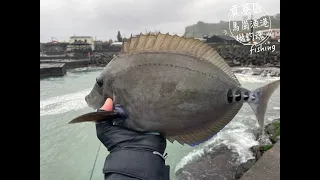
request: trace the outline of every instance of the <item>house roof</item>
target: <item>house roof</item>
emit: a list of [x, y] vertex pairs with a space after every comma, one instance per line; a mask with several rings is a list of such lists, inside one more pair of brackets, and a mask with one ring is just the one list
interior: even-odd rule
[[43, 44], [46, 46], [61, 46], [66, 45], [69, 43], [61, 42], [50, 42]]
[[93, 40], [93, 37], [91, 36], [71, 36], [70, 39], [83, 38], [92, 38]]

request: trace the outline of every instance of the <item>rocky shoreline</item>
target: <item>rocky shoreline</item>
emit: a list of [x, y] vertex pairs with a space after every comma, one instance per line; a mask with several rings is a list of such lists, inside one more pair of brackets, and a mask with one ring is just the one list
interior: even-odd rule
[[[222, 58], [224, 58], [227, 63], [232, 67], [238, 66], [247, 67], [251, 66], [270, 67], [276, 67], [280, 68], [280, 44], [269, 44], [257, 47], [255, 46], [251, 48], [250, 46], [228, 45], [216, 45], [212, 44], [211, 46], [215, 48]], [[261, 51], [257, 52], [256, 49], [260, 49]]]
[[[280, 77], [280, 54], [274, 54], [270, 56], [267, 53], [265, 57], [262, 52], [261, 54], [248, 57], [246, 57], [245, 53], [240, 53], [237, 51], [245, 51], [242, 49], [248, 49], [244, 47], [227, 47], [229, 48], [223, 47], [225, 48], [217, 48], [220, 52], [221, 56], [225, 58], [226, 62], [231, 66], [234, 73], [247, 74], [258, 76]], [[113, 58], [113, 57], [117, 55], [117, 51], [113, 53], [97, 53], [91, 56], [89, 62], [89, 66], [96, 67], [105, 67]], [[248, 63], [242, 63], [246, 58], [245, 62], [248, 60], [249, 64]], [[262, 63], [249, 63], [252, 62], [256, 62], [258, 61]], [[275, 58], [277, 60], [271, 60]], [[278, 66], [274, 65], [278, 63]]]
[[[182, 180], [186, 179], [191, 180], [197, 180], [201, 179], [206, 180], [212, 179], [219, 180], [236, 180], [240, 179], [242, 175], [250, 169], [263, 155], [266, 151], [273, 147], [276, 142], [280, 140], [280, 119], [276, 119], [270, 123], [265, 127], [266, 136], [269, 138], [272, 143], [265, 145], [259, 145], [251, 147], [250, 149], [253, 154], [254, 159], [251, 159], [246, 162], [241, 164], [237, 163], [238, 154], [227, 147], [226, 145], [222, 144], [212, 149], [208, 148], [204, 148], [204, 154], [199, 158], [187, 164], [183, 167], [176, 171], [176, 175], [177, 179]], [[253, 132], [256, 137], [258, 140], [258, 132]]]
[[90, 58], [89, 62], [89, 66], [96, 67], [104, 67], [112, 60], [115, 55], [117, 55], [117, 53], [97, 53], [93, 55]]

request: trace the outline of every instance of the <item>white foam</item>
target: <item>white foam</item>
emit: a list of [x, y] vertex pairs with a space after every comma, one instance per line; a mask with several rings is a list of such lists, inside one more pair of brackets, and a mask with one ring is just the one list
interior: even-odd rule
[[253, 68], [249, 67], [239, 67], [235, 68], [231, 68], [233, 69], [237, 70], [235, 69], [246, 70], [251, 70]]
[[[200, 157], [204, 154], [204, 149], [210, 147], [209, 149], [211, 149], [221, 144], [225, 145], [230, 149], [235, 152], [239, 155], [238, 162], [238, 163], [242, 163], [248, 161], [246, 160], [254, 158], [251, 151], [248, 149], [253, 146], [258, 145], [258, 141], [256, 141], [254, 135], [246, 130], [248, 129], [244, 127], [243, 129], [244, 125], [238, 122], [234, 122], [236, 123], [231, 123], [225, 127], [225, 129], [221, 131], [216, 135], [205, 143], [203, 148], [199, 149], [199, 148], [194, 150], [184, 157], [181, 160], [176, 166], [175, 168], [175, 172], [182, 168], [183, 167], [191, 161]], [[243, 128], [235, 128], [233, 127], [240, 125]], [[228, 128], [229, 125], [229, 130]]]
[[[252, 132], [259, 128], [256, 118], [252, 110], [246, 103], [233, 120], [224, 128], [212, 138], [206, 142], [205, 142], [203, 146], [196, 147], [194, 150], [181, 159], [181, 161], [177, 164], [175, 168], [175, 172], [183, 167], [190, 162], [200, 157], [204, 154], [204, 149], [211, 149], [221, 144], [224, 144], [239, 155], [238, 159], [238, 163], [242, 163], [254, 158], [250, 149], [251, 147], [259, 144]], [[254, 76], [247, 74], [235, 74], [241, 83], [245, 85], [249, 85], [253, 83], [257, 83], [258, 84], [253, 86], [261, 86], [273, 81], [280, 79], [280, 77], [268, 77]], [[276, 102], [276, 106], [268, 108], [265, 120], [266, 120], [266, 124], [270, 123], [274, 119], [280, 118], [279, 112], [280, 108]], [[273, 104], [270, 100], [269, 105]]]
[[175, 173], [176, 172], [187, 164], [191, 161], [200, 157], [204, 154], [204, 149], [194, 149], [193, 151], [189, 153], [184, 157], [180, 160], [180, 162], [176, 165], [175, 169]]
[[271, 122], [276, 119], [279, 119], [280, 117], [280, 115], [275, 115], [277, 116], [271, 116], [266, 118], [265, 120], [265, 124], [267, 124]]
[[223, 144], [227, 145], [229, 148], [238, 153], [239, 157], [238, 161], [241, 163], [245, 162], [249, 159], [253, 158], [252, 152], [248, 149], [253, 146], [258, 145], [258, 141], [255, 140], [255, 136], [251, 133], [247, 131], [247, 129], [242, 128], [240, 129], [227, 130], [221, 132], [218, 137], [219, 138], [223, 141], [224, 139]]
[[235, 74], [239, 81], [253, 83], [262, 83], [278, 80], [281, 78], [279, 77], [265, 77], [257, 76], [253, 76], [249, 74], [245, 74], [235, 73]]
[[40, 116], [50, 115], [61, 114], [72, 110], [76, 110], [81, 109], [86, 107], [87, 105], [84, 99], [85, 95], [89, 93], [91, 89], [85, 89], [85, 90], [78, 92], [55, 97], [46, 100], [40, 101]]
[[68, 72], [76, 72], [91, 71], [97, 71], [103, 69], [102, 67], [80, 67], [82, 68], [69, 69]]

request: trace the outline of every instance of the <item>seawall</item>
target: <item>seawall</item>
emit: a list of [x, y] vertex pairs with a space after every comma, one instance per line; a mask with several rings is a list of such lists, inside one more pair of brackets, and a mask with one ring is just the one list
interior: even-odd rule
[[41, 64], [40, 65], [40, 78], [51, 77], [60, 77], [65, 75], [66, 74], [66, 70], [65, 63], [43, 63]]

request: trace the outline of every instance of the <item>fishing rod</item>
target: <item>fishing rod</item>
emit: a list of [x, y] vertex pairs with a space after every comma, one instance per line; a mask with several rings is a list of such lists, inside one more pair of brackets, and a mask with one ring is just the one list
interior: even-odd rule
[[93, 166], [92, 171], [90, 176], [90, 180], [92, 180], [93, 174], [97, 160], [99, 153], [101, 145], [101, 143], [99, 143], [98, 151], [97, 152]]

